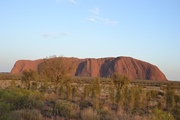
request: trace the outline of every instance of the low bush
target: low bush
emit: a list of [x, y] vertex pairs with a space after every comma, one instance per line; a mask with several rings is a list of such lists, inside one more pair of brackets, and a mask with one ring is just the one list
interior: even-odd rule
[[77, 116], [76, 117], [77, 113], [75, 116], [75, 111], [78, 111], [79, 109], [80, 108], [76, 105], [70, 102], [63, 100], [57, 100], [54, 107], [54, 113], [53, 111], [54, 115], [58, 115], [66, 118], [76, 118]]
[[175, 119], [171, 113], [160, 110], [156, 108], [155, 108], [150, 118], [150, 120], [175, 120]]
[[37, 109], [42, 107], [43, 106], [43, 102], [41, 101], [42, 97], [41, 93], [33, 91], [31, 91], [23, 89], [16, 88], [14, 89], [8, 89], [0, 90], [0, 100], [1, 102], [6, 104], [10, 104], [11, 108], [9, 109], [14, 110], [29, 108], [31, 109], [33, 108], [37, 108]]
[[11, 120], [43, 120], [43, 118], [39, 110], [33, 109], [29, 110], [31, 109], [23, 109], [21, 110], [12, 111], [14, 112], [11, 114]]
[[84, 100], [83, 102], [83, 100], [79, 102], [81, 103], [79, 105], [81, 109], [88, 108], [88, 107], [92, 107], [94, 105], [89, 101]]
[[84, 120], [100, 120], [100, 116], [98, 115], [97, 111], [96, 111], [91, 108], [86, 108], [88, 109], [84, 109], [81, 113], [81, 119]]
[[9, 114], [12, 107], [12, 105], [11, 104], [7, 104], [3, 102], [0, 102], [0, 120], [9, 120]]
[[39, 109], [43, 106], [43, 102], [39, 100], [26, 96], [23, 96], [19, 98], [19, 100], [14, 103], [16, 109], [26, 109], [24, 108], [33, 109], [34, 108]]
[[100, 110], [99, 109], [98, 113], [100, 116], [100, 120], [118, 120], [117, 115], [111, 111], [107, 110], [102, 110], [104, 109]]

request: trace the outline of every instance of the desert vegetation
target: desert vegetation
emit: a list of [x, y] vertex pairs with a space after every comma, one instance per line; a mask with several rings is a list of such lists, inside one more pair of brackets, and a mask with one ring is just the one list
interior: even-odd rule
[[10, 79], [10, 77], [4, 77], [9, 75], [4, 73], [3, 76], [4, 81], [11, 80], [6, 87], [1, 87], [0, 92], [0, 120], [176, 120], [180, 119], [180, 100], [179, 85], [174, 82], [161, 82], [140, 80], [134, 81], [130, 80], [128, 76], [117, 74], [112, 75], [111, 78], [87, 78], [75, 77], [71, 78], [68, 73], [73, 69], [73, 66], [66, 66], [68, 61], [64, 61], [63, 58], [61, 60], [53, 59], [48, 59], [44, 62], [40, 68], [39, 72], [33, 71], [34, 70], [23, 71], [19, 78], [14, 79]]

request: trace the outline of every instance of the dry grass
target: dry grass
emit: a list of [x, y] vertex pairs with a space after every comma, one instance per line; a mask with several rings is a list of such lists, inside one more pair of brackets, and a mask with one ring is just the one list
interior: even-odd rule
[[62, 116], [68, 119], [73, 118], [77, 118], [78, 116], [77, 112], [79, 112], [79, 106], [78, 106], [75, 104], [74, 104], [71, 102], [63, 100], [57, 100], [54, 107], [54, 114], [57, 115]]
[[100, 119], [101, 120], [118, 120], [118, 117], [115, 112], [114, 112], [110, 110], [103, 109], [99, 111]]
[[55, 101], [57, 99], [57, 95], [56, 94], [52, 92], [53, 93], [45, 93], [44, 96], [46, 101]]
[[43, 118], [39, 110], [33, 109], [31, 110], [27, 109], [23, 109], [21, 110], [17, 110], [12, 113], [12, 116], [11, 120], [43, 120]]
[[96, 111], [91, 108], [86, 108], [88, 109], [84, 109], [81, 113], [81, 119], [84, 120], [100, 120], [100, 116], [96, 113], [98, 112]]

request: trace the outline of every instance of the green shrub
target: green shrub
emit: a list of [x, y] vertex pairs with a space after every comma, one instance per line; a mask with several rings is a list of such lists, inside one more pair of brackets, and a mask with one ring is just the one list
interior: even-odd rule
[[3, 89], [1, 90], [0, 91], [0, 97], [1, 101], [5, 101], [10, 102], [15, 99], [13, 98], [16, 98], [16, 94], [12, 92], [8, 89]]
[[7, 104], [2, 102], [0, 102], [0, 120], [9, 120], [9, 114], [12, 107], [12, 105], [11, 104]]
[[43, 102], [41, 101], [42, 97], [41, 93], [33, 91], [26, 90], [17, 88], [13, 89], [8, 89], [0, 90], [0, 101], [4, 103], [12, 105], [11, 106], [11, 110], [23, 109], [32, 108], [41, 108], [43, 106]]
[[20, 97], [18, 101], [14, 103], [14, 104], [17, 110], [18, 109], [23, 109], [27, 108], [30, 109], [34, 108], [39, 109], [43, 106], [43, 102], [37, 99], [25, 96], [21, 96], [23, 97]]

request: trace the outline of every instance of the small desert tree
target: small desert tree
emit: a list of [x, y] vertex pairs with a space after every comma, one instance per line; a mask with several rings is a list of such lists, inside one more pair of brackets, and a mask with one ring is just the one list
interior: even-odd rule
[[22, 83], [25, 83], [26, 88], [29, 89], [30, 89], [30, 81], [33, 81], [37, 79], [37, 72], [30, 69], [28, 70], [24, 70], [22, 73], [22, 78], [21, 79]]
[[75, 101], [76, 101], [77, 91], [77, 87], [74, 85], [72, 88], [72, 100]]
[[146, 91], [146, 111], [148, 111], [149, 110], [150, 102], [152, 99], [151, 95], [151, 91], [147, 90], [149, 91]]
[[120, 102], [122, 101], [123, 97], [122, 90], [130, 83], [130, 79], [126, 76], [125, 75], [113, 74], [111, 78], [114, 84], [114, 85], [116, 92], [115, 97], [115, 101], [117, 105], [117, 111], [119, 108]]
[[169, 112], [170, 111], [173, 109], [174, 105], [174, 98], [175, 92], [171, 85], [169, 84], [167, 85], [166, 96], [166, 108]]
[[91, 86], [89, 85], [85, 85], [84, 88], [84, 90], [82, 98], [84, 100], [89, 100], [89, 96], [91, 91]]
[[95, 109], [96, 107], [96, 110], [99, 106], [99, 100], [101, 92], [100, 80], [101, 79], [97, 78], [93, 80], [91, 87], [91, 97], [93, 101], [93, 105]]
[[131, 88], [127, 86], [126, 86], [123, 91], [123, 95], [124, 99], [123, 101], [123, 105], [126, 110], [131, 111], [133, 108], [135, 101], [135, 95], [134, 97], [132, 86]]
[[100, 80], [101, 79], [97, 78], [93, 80], [92, 87], [92, 92], [91, 96], [92, 98], [96, 98], [100, 96], [101, 92]]
[[67, 100], [71, 100], [72, 98], [72, 83], [71, 79], [67, 79], [64, 83], [64, 84], [66, 88], [66, 96]]
[[115, 90], [113, 85], [111, 83], [109, 86], [109, 91], [108, 89], [109, 93], [109, 97], [111, 104], [114, 104], [115, 102]]
[[143, 104], [142, 103], [143, 98], [142, 100], [143, 96], [144, 97], [142, 93], [143, 90], [141, 86], [134, 86], [132, 89], [134, 97], [135, 104], [134, 105], [134, 112], [137, 112], [141, 110]]
[[41, 75], [45, 77], [53, 83], [55, 88], [56, 94], [58, 97], [59, 93], [59, 87], [61, 86], [58, 86], [63, 84], [63, 83], [67, 78], [71, 71], [74, 67], [74, 65], [71, 61], [66, 59], [67, 58], [61, 57], [56, 57], [58, 58], [45, 59], [44, 62], [39, 65], [39, 71]]
[[174, 96], [174, 100], [175, 104], [173, 111], [173, 113], [174, 117], [178, 120], [180, 119], [180, 113], [179, 115], [180, 111], [180, 95], [177, 94], [177, 92]]

